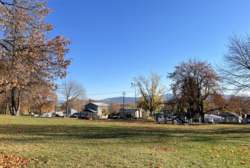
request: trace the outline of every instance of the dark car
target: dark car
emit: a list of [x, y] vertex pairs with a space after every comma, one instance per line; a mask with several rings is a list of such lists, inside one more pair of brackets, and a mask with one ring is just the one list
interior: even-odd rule
[[86, 114], [82, 112], [80, 112], [80, 114], [78, 118], [81, 119], [85, 119]]
[[75, 113], [69, 116], [71, 117], [68, 118], [75, 118], [79, 117], [79, 113]]

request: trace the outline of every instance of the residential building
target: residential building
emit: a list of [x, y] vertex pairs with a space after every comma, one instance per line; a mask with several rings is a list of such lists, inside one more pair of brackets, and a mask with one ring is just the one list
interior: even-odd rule
[[235, 113], [229, 112], [222, 112], [218, 114], [220, 115], [219, 116], [223, 117], [222, 122], [239, 123], [243, 122], [242, 121], [242, 117]]
[[103, 109], [108, 109], [109, 105], [101, 102], [92, 102], [88, 104], [85, 107], [85, 108], [84, 112], [88, 114], [87, 115], [93, 118], [107, 118], [108, 116], [109, 115], [105, 115], [102, 113]]
[[119, 116], [122, 117], [124, 116], [129, 117], [134, 117], [138, 118], [143, 117], [143, 111], [140, 109], [123, 109], [122, 107], [119, 111]]

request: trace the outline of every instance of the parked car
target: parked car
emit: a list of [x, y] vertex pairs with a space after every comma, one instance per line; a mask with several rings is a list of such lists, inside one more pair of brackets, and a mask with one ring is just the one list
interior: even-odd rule
[[82, 112], [81, 111], [78, 117], [80, 119], [85, 119], [86, 114]]
[[75, 118], [79, 117], [79, 113], [75, 113], [69, 116], [71, 117], [68, 118]]
[[55, 117], [65, 117], [58, 114], [56, 114]]

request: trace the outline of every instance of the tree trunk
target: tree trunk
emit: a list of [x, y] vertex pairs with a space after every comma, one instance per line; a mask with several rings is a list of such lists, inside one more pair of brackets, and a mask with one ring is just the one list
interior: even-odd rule
[[5, 115], [7, 115], [8, 103], [7, 91], [5, 91]]
[[202, 123], [205, 123], [205, 113], [200, 112], [201, 120]]
[[203, 104], [203, 101], [201, 101], [201, 108], [200, 112], [201, 120], [202, 123], [205, 123], [205, 116]]
[[5, 115], [7, 115], [8, 105], [6, 101], [5, 113]]
[[153, 111], [150, 111], [150, 115], [152, 118], [153, 115]]
[[15, 100], [15, 88], [12, 88], [11, 91], [11, 109], [12, 115], [15, 115], [16, 114], [15, 103], [16, 103]]
[[21, 91], [18, 91], [18, 106], [16, 108], [16, 116], [19, 116], [20, 115], [20, 111], [21, 97]]
[[5, 107], [5, 113], [7, 116], [9, 104], [9, 100], [6, 96], [6, 100], [5, 104], [6, 102]]
[[66, 103], [66, 118], [68, 118], [68, 103]]
[[10, 115], [14, 115], [12, 109], [11, 101], [10, 99], [8, 103], [10, 114]]
[[20, 111], [21, 94], [19, 90], [18, 92], [18, 96], [16, 101], [15, 94], [16, 88], [12, 88], [11, 91], [11, 115], [20, 115], [19, 111]]
[[42, 107], [40, 106], [39, 112], [40, 110], [40, 117], [42, 114]]
[[155, 117], [157, 123], [158, 121], [158, 117], [159, 117], [157, 113]]
[[19, 116], [20, 114], [20, 103], [18, 103], [18, 107], [16, 109], [16, 116]]

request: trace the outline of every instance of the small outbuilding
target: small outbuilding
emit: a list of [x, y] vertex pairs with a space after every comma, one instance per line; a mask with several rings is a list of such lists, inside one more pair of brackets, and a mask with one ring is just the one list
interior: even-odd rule
[[140, 109], [125, 109], [121, 108], [119, 111], [119, 116], [122, 117], [124, 116], [129, 117], [133, 117], [138, 118], [143, 117], [142, 113], [144, 112]]

